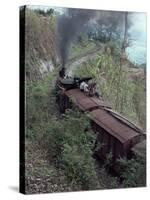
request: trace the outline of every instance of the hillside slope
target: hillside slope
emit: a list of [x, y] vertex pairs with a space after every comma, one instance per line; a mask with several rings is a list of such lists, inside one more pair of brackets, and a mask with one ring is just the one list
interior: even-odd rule
[[56, 44], [55, 23], [55, 19], [53, 15], [52, 15], [45, 17], [41, 15], [40, 15], [34, 11], [29, 9], [26, 9], [25, 30], [25, 60], [26, 80], [29, 81], [34, 81], [38, 80], [42, 77], [43, 73], [49, 71], [54, 68], [58, 61], [57, 51]]
[[119, 56], [114, 55], [113, 52], [111, 54], [104, 51], [100, 51], [93, 57], [85, 59], [83, 62], [76, 62], [71, 69], [71, 73], [77, 76], [82, 77], [88, 76], [92, 77], [97, 84], [97, 89], [103, 97], [105, 101], [109, 102], [113, 109], [124, 115], [136, 124], [140, 125], [144, 130], [146, 127], [146, 75], [143, 69], [139, 68], [135, 66], [126, 59], [121, 67], [119, 60]]

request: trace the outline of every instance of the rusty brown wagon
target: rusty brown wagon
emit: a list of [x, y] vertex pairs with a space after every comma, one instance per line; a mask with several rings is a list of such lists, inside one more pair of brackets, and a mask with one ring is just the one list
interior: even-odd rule
[[[129, 158], [131, 157], [133, 152], [132, 149], [136, 149], [133, 147], [135, 147], [140, 143], [146, 139], [146, 137], [143, 131], [138, 127], [127, 119], [111, 109], [111, 108], [108, 104], [96, 97], [90, 97], [79, 89], [77, 88], [71, 88], [66, 90], [63, 94], [63, 101], [59, 103], [65, 107], [63, 107], [64, 111], [71, 106], [70, 101], [80, 110], [84, 112], [88, 112], [91, 123], [92, 130], [97, 134], [97, 138], [95, 144], [95, 150], [98, 143], [102, 144], [101, 145], [101, 148], [97, 150], [96, 149], [96, 153], [100, 158], [105, 159], [108, 154], [111, 153], [112, 155], [112, 163], [115, 167], [116, 166], [116, 162], [118, 158], [123, 157]], [[145, 145], [144, 148], [146, 148]]]

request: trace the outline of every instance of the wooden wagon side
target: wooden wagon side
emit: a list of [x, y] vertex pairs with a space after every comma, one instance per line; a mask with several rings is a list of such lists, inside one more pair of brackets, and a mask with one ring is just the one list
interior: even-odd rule
[[[136, 144], [140, 143], [143, 139], [143, 131], [132, 123], [130, 122], [124, 117], [118, 114], [114, 111], [112, 111], [112, 110], [108, 104], [101, 100], [96, 97], [90, 97], [83, 92], [82, 92], [77, 88], [73, 89], [71, 89], [63, 91], [62, 95], [61, 93], [62, 102], [60, 102], [60, 107], [61, 107], [63, 111], [71, 106], [71, 102], [80, 110], [84, 112], [89, 112], [90, 122], [91, 120], [91, 126], [93, 130], [97, 135], [97, 138], [95, 142], [95, 149], [96, 153], [100, 158], [105, 159], [106, 159], [107, 154], [112, 153], [112, 165], [117, 166], [116, 162], [118, 158], [123, 157], [130, 158], [131, 156], [131, 151]], [[100, 149], [96, 148], [98, 143], [100, 143], [101, 147]]]
[[91, 112], [90, 113], [91, 122], [92, 128], [97, 135], [97, 140], [102, 144], [103, 144], [101, 149], [100, 149], [98, 153], [99, 157], [104, 158], [102, 159], [106, 158], [107, 154], [111, 152], [113, 157], [113, 162], [115, 162], [118, 158], [123, 157], [127, 157], [128, 159], [131, 155], [131, 148], [135, 145], [141, 141], [142, 134], [133, 128], [129, 126], [123, 121], [119, 120], [103, 109], [98, 109]]

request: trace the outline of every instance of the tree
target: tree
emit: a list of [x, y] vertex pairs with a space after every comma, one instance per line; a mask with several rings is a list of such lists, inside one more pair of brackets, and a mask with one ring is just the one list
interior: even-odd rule
[[125, 51], [128, 46], [129, 48], [129, 44], [128, 31], [128, 12], [125, 12], [124, 15], [124, 28], [123, 39], [121, 47], [120, 63], [120, 68], [124, 62], [124, 61], [126, 57]]

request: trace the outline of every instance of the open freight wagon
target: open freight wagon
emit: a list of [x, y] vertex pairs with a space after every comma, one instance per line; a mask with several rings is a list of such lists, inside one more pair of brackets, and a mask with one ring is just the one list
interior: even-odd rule
[[[136, 151], [136, 155], [141, 151], [135, 150], [139, 148], [137, 144], [139, 144], [142, 146], [142, 149], [146, 149], [146, 136], [142, 130], [134, 124], [127, 119], [111, 109], [111, 108], [107, 103], [100, 99], [96, 97], [90, 97], [85, 93], [80, 91], [80, 89], [73, 85], [71, 85], [71, 80], [67, 80], [62, 80], [61, 90], [59, 92], [59, 100], [58, 104], [59, 104], [60, 111], [65, 112], [66, 109], [71, 107], [72, 104], [76, 106], [80, 110], [83, 112], [87, 112], [90, 119], [92, 130], [97, 134], [97, 138], [95, 142], [95, 154], [99, 157], [104, 160], [109, 153], [113, 154], [112, 155], [112, 164], [117, 171], [117, 159], [124, 157], [131, 158]], [[98, 144], [100, 144], [100, 148], [96, 148]]]

